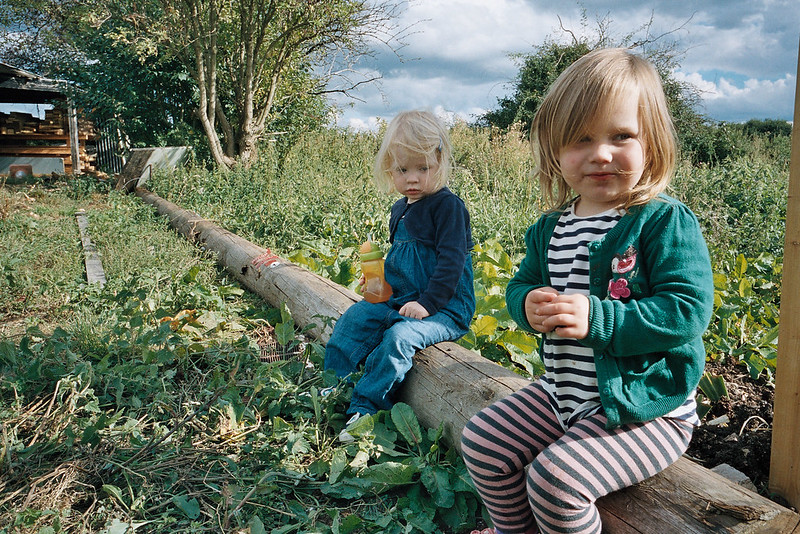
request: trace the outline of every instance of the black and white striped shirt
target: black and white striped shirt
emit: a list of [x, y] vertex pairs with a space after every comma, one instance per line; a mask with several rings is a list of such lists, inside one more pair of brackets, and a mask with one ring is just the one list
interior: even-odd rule
[[[601, 409], [594, 359], [594, 351], [573, 339], [563, 338], [553, 332], [543, 335], [543, 355], [545, 367], [544, 384], [554, 402], [554, 406], [565, 429], [579, 420], [597, 412]], [[608, 231], [615, 226], [624, 213], [616, 208], [593, 216], [581, 217], [574, 214], [574, 202], [562, 213], [551, 237], [547, 252], [551, 286], [560, 293], [569, 294], [580, 293], [588, 296], [590, 291], [588, 243], [603, 238]], [[668, 415], [697, 424], [695, 397], [693, 392], [683, 405]]]

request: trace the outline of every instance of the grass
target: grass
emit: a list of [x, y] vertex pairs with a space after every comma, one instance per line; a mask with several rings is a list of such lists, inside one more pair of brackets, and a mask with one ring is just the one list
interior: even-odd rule
[[[0, 533], [99, 532], [313, 532], [328, 533], [461, 532], [475, 525], [482, 512], [457, 453], [442, 443], [440, 429], [420, 429], [407, 405], [369, 420], [350, 446], [335, 441], [351, 391], [345, 386], [334, 396], [319, 398], [318, 389], [339, 383], [322, 369], [323, 347], [305, 337], [285, 308], [268, 306], [240, 289], [204, 252], [178, 236], [139, 199], [116, 194], [107, 184], [86, 178], [0, 186], [0, 504]], [[385, 242], [391, 196], [376, 195], [370, 181], [370, 162], [379, 142], [376, 135], [325, 131], [306, 135], [282, 161], [266, 145], [256, 167], [222, 172], [190, 167], [154, 176], [150, 186], [160, 195], [337, 282], [352, 286], [357, 275], [355, 249], [368, 233]], [[714, 320], [705, 341], [710, 356], [740, 362], [756, 377], [774, 370], [787, 174], [785, 162], [758, 157], [733, 159], [713, 167], [681, 166], [671, 191], [690, 205], [703, 224], [713, 257], [717, 295]], [[457, 166], [450, 185], [469, 206], [477, 246], [474, 258], [478, 312], [463, 344], [523, 374], [539, 373], [535, 338], [517, 332], [504, 306], [503, 289], [524, 251], [523, 233], [542, 211], [526, 144], [515, 132], [477, 131], [458, 124], [452, 131]], [[92, 239], [100, 251], [108, 282], [103, 289], [86, 283], [74, 211], [87, 210]], [[293, 359], [265, 364], [259, 358], [267, 339], [300, 351]]]
[[[44, 330], [52, 330], [52, 325], [67, 323], [74, 319], [75, 310], [70, 295], [84, 288], [83, 254], [74, 213], [80, 208], [87, 211], [91, 227], [91, 238], [101, 252], [103, 266], [109, 279], [110, 291], [120, 290], [120, 281], [128, 276], [142, 278], [142, 285], [155, 287], [200, 261], [192, 258], [197, 254], [189, 242], [176, 242], [166, 223], [147, 208], [115, 194], [109, 195], [109, 185], [86, 178], [68, 181], [40, 182], [3, 187], [0, 191], [0, 230], [3, 236], [0, 246], [0, 265], [3, 275], [0, 279], [0, 314], [6, 329], [10, 323], [15, 325], [16, 334], [30, 326], [43, 326]], [[212, 262], [206, 259], [200, 276], [207, 282], [217, 275]], [[40, 321], [50, 321], [49, 326], [42, 325]]]
[[[401, 404], [352, 431], [358, 440], [346, 446], [337, 442], [351, 388], [344, 386], [323, 400], [316, 392], [339, 381], [322, 371], [322, 348], [302, 338], [286, 308], [271, 308], [230, 282], [207, 255], [178, 236], [137, 199], [110, 192], [72, 194], [70, 182], [48, 184], [38, 202], [47, 206], [39, 220], [21, 201], [43, 187], [39, 184], [1, 190], [13, 207], [0, 223], [3, 237], [26, 238], [30, 255], [9, 267], [8, 288], [1, 296], [3, 319], [15, 318], [19, 326], [0, 338], [0, 411], [3, 423], [0, 456], [0, 532], [196, 532], [438, 532], [470, 525], [481, 512], [459, 456], [440, 443], [441, 431], [421, 429], [409, 407]], [[92, 238], [102, 252], [108, 282], [104, 288], [84, 283], [74, 211], [78, 206], [87, 210]], [[71, 243], [72, 253], [58, 255], [65, 269], [46, 292], [33, 289], [51, 273], [28, 263], [56, 243]], [[266, 363], [260, 359], [266, 340], [301, 348], [292, 359]], [[18, 294], [42, 304], [35, 312], [15, 305]], [[52, 221], [33, 230], [29, 223], [44, 219]]]

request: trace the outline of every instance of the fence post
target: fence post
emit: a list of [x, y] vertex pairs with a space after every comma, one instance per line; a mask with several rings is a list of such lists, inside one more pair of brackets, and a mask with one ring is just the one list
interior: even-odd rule
[[786, 499], [795, 509], [800, 509], [800, 130], [800, 60], [799, 56], [792, 136], [791, 157], [786, 214], [786, 228], [784, 252], [776, 377], [769, 485], [770, 490]]
[[69, 135], [71, 152], [72, 170], [72, 175], [77, 175], [81, 174], [80, 143], [80, 139], [78, 130], [77, 111], [73, 102], [70, 98], [68, 105], [68, 115]]

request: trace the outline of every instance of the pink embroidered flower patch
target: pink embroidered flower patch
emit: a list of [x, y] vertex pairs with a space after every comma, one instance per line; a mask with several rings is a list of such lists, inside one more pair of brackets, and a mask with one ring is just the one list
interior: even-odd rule
[[613, 299], [622, 299], [627, 298], [631, 295], [631, 291], [628, 288], [628, 281], [623, 278], [615, 280], [610, 280], [609, 283], [608, 290], [609, 296]]
[[636, 249], [632, 245], [622, 254], [616, 254], [612, 260], [611, 266], [613, 273], [622, 274], [630, 271], [636, 266], [637, 253]]

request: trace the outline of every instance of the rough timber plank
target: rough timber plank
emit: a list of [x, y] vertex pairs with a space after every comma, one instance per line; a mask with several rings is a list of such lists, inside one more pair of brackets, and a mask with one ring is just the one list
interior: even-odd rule
[[[686, 459], [680, 459], [676, 464], [645, 482], [607, 496], [598, 501], [606, 534], [702, 534], [715, 533], [742, 534], [761, 533], [800, 534], [800, 515]], [[318, 325], [310, 332], [324, 342], [329, 338], [330, 328], [324, 318], [337, 319], [358, 297], [353, 292], [274, 255], [264, 266], [254, 267], [251, 260], [268, 251], [245, 240], [190, 211], [184, 210], [144, 189], [136, 189], [136, 195], [169, 218], [171, 225], [189, 239], [217, 254], [217, 261], [247, 287], [274, 305], [285, 303], [299, 326]], [[522, 387], [528, 380], [454, 343], [441, 343], [417, 353], [401, 394], [402, 400], [411, 405], [423, 426], [436, 428], [444, 424], [444, 439], [456, 448], [460, 447], [460, 433], [467, 420], [480, 409]]]
[[79, 229], [82, 245], [84, 251], [87, 280], [89, 284], [96, 283], [102, 287], [106, 284], [106, 279], [99, 252], [91, 240], [88, 230], [88, 220], [84, 210], [80, 210], [75, 213]]

